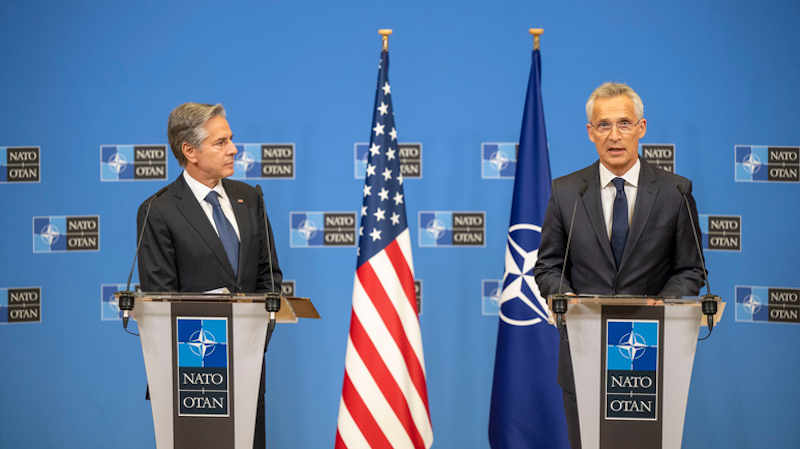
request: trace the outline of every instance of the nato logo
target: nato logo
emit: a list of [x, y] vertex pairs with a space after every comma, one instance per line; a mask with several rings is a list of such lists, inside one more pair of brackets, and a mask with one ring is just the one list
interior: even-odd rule
[[698, 216], [702, 237], [702, 244], [704, 249], [709, 250], [732, 251], [741, 252], [741, 216], [712, 215], [706, 214], [701, 214]]
[[[390, 159], [398, 156], [400, 163], [400, 171], [403, 178], [422, 178], [422, 143], [416, 142], [414, 143], [397, 143], [397, 154], [391, 149], [382, 149], [376, 145], [375, 151], [383, 152]], [[370, 151], [370, 144], [362, 142], [358, 142], [354, 144], [354, 175], [355, 179], [364, 179], [366, 174], [368, 155]]]
[[33, 253], [46, 253], [72, 251], [99, 251], [99, 216], [41, 216], [33, 217]]
[[0, 147], [0, 183], [40, 182], [40, 147]]
[[616, 419], [653, 421], [657, 419], [657, 400], [659, 341], [659, 322], [655, 320], [628, 320], [608, 319], [606, 323], [606, 384], [605, 419], [610, 420]]
[[41, 287], [19, 287], [15, 288], [0, 288], [0, 324], [19, 323], [41, 322]]
[[789, 147], [742, 145], [736, 145], [734, 149], [735, 157], [735, 182], [800, 182], [800, 147]]
[[179, 416], [199, 416], [222, 417], [229, 415], [229, 371], [229, 353], [227, 344], [228, 332], [228, 319], [223, 317], [176, 317], [176, 323], [179, 405]]
[[481, 305], [482, 315], [487, 316], [497, 316], [499, 313], [499, 304], [502, 294], [502, 281], [495, 279], [482, 280], [481, 288], [482, 294]]
[[296, 248], [311, 247], [340, 247], [355, 246], [356, 240], [356, 214], [352, 212], [290, 212], [290, 247]]
[[747, 322], [769, 322], [800, 323], [800, 289], [792, 288], [749, 286], [735, 286], [736, 306], [736, 321]]
[[649, 163], [668, 172], [675, 173], [675, 144], [641, 144], [641, 154], [643, 159]]
[[481, 177], [484, 179], [512, 179], [515, 177], [517, 156], [519, 145], [514, 142], [485, 142], [481, 144]]
[[[128, 284], [122, 283], [116, 284], [101, 284], [100, 288], [101, 310], [101, 321], [121, 321], [122, 313], [119, 308], [117, 299], [114, 294], [125, 289]], [[138, 284], [130, 286], [133, 291], [139, 290]]]
[[420, 247], [476, 246], [481, 247], [485, 246], [485, 212], [420, 211], [418, 215], [419, 225], [419, 243]]
[[250, 143], [236, 145], [238, 152], [235, 158], [233, 179], [295, 179], [295, 143]]
[[167, 179], [167, 145], [100, 145], [100, 180], [108, 182], [120, 181], [163, 180]]

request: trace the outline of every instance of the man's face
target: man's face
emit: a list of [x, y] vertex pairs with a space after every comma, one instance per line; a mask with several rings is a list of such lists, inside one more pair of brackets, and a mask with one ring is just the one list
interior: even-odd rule
[[215, 186], [220, 179], [233, 175], [234, 171], [234, 158], [238, 151], [232, 140], [233, 136], [227, 120], [220, 116], [215, 116], [207, 121], [204, 126], [207, 135], [198, 148], [193, 147], [187, 143], [184, 143], [184, 153], [187, 158], [187, 169], [192, 176], [199, 181], [211, 187]]
[[[636, 162], [638, 158], [638, 140], [646, 134], [646, 121], [643, 117], [640, 121], [636, 116], [633, 101], [625, 95], [606, 98], [597, 98], [594, 103], [591, 123], [586, 125], [589, 138], [596, 146], [601, 163], [613, 173], [619, 176], [628, 171]], [[628, 132], [620, 131], [620, 125], [624, 128], [629, 128]], [[601, 130], [611, 124], [611, 129], [607, 131]]]

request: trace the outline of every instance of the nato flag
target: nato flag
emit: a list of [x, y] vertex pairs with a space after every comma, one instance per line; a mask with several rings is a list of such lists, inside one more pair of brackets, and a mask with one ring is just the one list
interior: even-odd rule
[[499, 322], [489, 424], [489, 438], [492, 449], [569, 448], [561, 391], [557, 379], [558, 332], [549, 322], [550, 312], [536, 285], [533, 272], [541, 237], [541, 227], [550, 193], [551, 176], [541, 94], [541, 66], [539, 49], [533, 51], [533, 58], [528, 85], [520, 137], [505, 261], [505, 270], [499, 307]]

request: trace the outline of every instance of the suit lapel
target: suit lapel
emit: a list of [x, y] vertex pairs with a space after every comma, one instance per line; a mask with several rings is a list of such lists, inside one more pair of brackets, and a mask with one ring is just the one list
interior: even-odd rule
[[657, 197], [659, 190], [656, 181], [656, 177], [651, 168], [642, 160], [632, 222], [626, 242], [624, 252], [619, 271], [623, 268], [628, 260], [635, 251], [635, 247], [642, 235], [652, 209]]
[[588, 178], [583, 178], [587, 186], [587, 190], [582, 198], [584, 208], [594, 230], [600, 247], [605, 255], [611, 266], [615, 266], [615, 262], [611, 248], [603, 216], [601, 199], [598, 162], [596, 162], [588, 173]]
[[[240, 267], [240, 273], [244, 262], [245, 248], [250, 248], [250, 243], [249, 239], [251, 234], [249, 227], [250, 223], [248, 219], [248, 214], [247, 205], [244, 198], [239, 193], [232, 184], [223, 179], [223, 187], [227, 194], [236, 218], [240, 238], [238, 267]], [[237, 279], [238, 281], [238, 272]]]
[[188, 223], [200, 236], [203, 241], [216, 257], [218, 261], [230, 276], [235, 277], [231, 266], [221, 241], [211, 224], [207, 216], [186, 183], [181, 173], [178, 179], [179, 184], [181, 188], [177, 190], [175, 195], [178, 209]]

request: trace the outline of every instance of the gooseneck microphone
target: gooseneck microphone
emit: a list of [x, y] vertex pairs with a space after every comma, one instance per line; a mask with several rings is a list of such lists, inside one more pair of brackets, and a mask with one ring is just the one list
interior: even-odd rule
[[563, 327], [563, 316], [567, 310], [567, 297], [563, 293], [563, 281], [568, 258], [577, 206], [578, 203], [582, 198], [588, 187], [588, 186], [585, 182], [579, 190], [573, 205], [571, 216], [567, 242], [565, 250], [561, 273], [559, 283], [558, 294], [553, 297], [552, 301], [553, 311], [556, 315], [557, 321], [557, 325], [559, 328]]
[[264, 351], [266, 352], [276, 325], [276, 314], [280, 309], [280, 293], [276, 292], [273, 273], [272, 248], [273, 241], [270, 237], [270, 230], [267, 224], [268, 220], [264, 203], [263, 192], [260, 185], [256, 185], [255, 188], [258, 193], [259, 199], [263, 212], [265, 232], [267, 241], [266, 242], [269, 271], [270, 273], [271, 291], [267, 293], [267, 297], [265, 303], [265, 307], [269, 315], [269, 320], [265, 342], [265, 347]]
[[688, 199], [689, 189], [686, 185], [681, 184], [677, 184], [676, 187], [680, 193], [684, 201], [689, 218], [692, 231], [696, 245], [696, 250], [700, 259], [703, 272], [704, 279], [707, 289], [706, 295], [702, 296], [701, 306], [702, 312], [706, 317], [709, 330], [709, 334], [702, 338], [701, 341], [709, 337], [713, 329], [714, 322], [713, 319], [717, 312], [717, 304], [720, 298], [719, 296], [711, 294], [707, 271], [692, 212]]
[[137, 240], [137, 245], [132, 264], [127, 281], [126, 287], [124, 291], [119, 292], [118, 299], [118, 303], [119, 309], [123, 312], [122, 321], [123, 328], [130, 333], [127, 329], [130, 311], [132, 310], [134, 303], [133, 293], [130, 289], [130, 285], [138, 256], [141, 246], [144, 232], [147, 226], [150, 209], [154, 201], [167, 190], [169, 186], [165, 186], [155, 193], [148, 202], [140, 233]]

